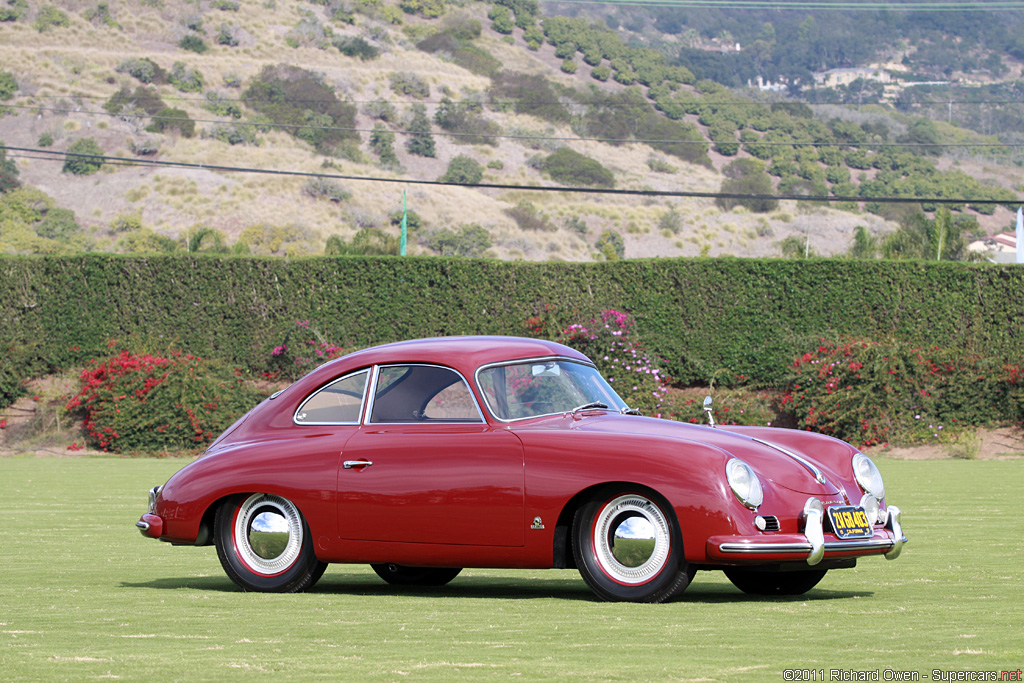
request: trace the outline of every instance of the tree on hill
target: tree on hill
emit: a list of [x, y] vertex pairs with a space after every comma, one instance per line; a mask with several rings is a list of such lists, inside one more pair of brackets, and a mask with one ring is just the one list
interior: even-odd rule
[[[0, 148], [0, 193], [11, 191], [20, 187], [20, 182], [18, 178], [19, 173], [16, 164], [11, 160], [7, 158], [7, 150]], [[0, 141], [0, 147], [4, 143]]]
[[719, 191], [724, 194], [751, 195], [747, 197], [717, 197], [715, 203], [724, 210], [730, 210], [736, 206], [742, 206], [755, 213], [768, 213], [778, 208], [778, 200], [770, 197], [773, 192], [772, 180], [765, 170], [765, 164], [758, 159], [744, 158], [733, 161], [722, 170], [725, 177]]
[[418, 155], [431, 158], [435, 156], [435, 142], [431, 132], [431, 124], [423, 104], [414, 104], [412, 108], [412, 117], [406, 128], [410, 133], [406, 145], [407, 152]]

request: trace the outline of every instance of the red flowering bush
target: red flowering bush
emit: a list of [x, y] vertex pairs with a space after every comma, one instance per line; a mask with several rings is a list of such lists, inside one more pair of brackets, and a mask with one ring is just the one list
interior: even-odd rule
[[1008, 371], [984, 359], [936, 347], [924, 350], [899, 342], [859, 341], [825, 343], [793, 361], [779, 408], [792, 414], [800, 428], [822, 432], [862, 445], [894, 443], [946, 442], [952, 438], [951, 432], [964, 427], [996, 423], [1009, 418]]
[[311, 325], [309, 320], [295, 322], [295, 328], [289, 331], [280, 342], [271, 351], [269, 359], [270, 372], [265, 375], [265, 379], [297, 379], [311, 370], [328, 361], [342, 356], [345, 352], [342, 347], [325, 340], [323, 336]]
[[82, 414], [89, 444], [104, 450], [118, 452], [195, 449], [205, 445], [261, 399], [261, 395], [234, 372], [195, 356], [178, 352], [163, 356], [122, 351], [85, 369], [80, 378], [80, 391], [68, 402], [66, 409]]
[[660, 417], [665, 410], [664, 400], [668, 392], [669, 380], [636, 337], [634, 319], [628, 314], [613, 310], [603, 310], [598, 319], [588, 320], [572, 324], [563, 330], [557, 341], [580, 351], [593, 360], [602, 374], [616, 391], [630, 407], [639, 408], [645, 414]]

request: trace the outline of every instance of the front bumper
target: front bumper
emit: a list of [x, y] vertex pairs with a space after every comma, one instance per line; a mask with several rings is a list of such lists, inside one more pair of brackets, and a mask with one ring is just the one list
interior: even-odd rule
[[143, 515], [135, 525], [141, 532], [143, 536], [159, 539], [163, 533], [163, 519], [155, 514], [156, 504], [162, 486], [156, 486], [149, 490], [149, 504], [147, 513]]
[[882, 554], [889, 560], [895, 559], [900, 555], [903, 546], [908, 540], [903, 533], [901, 523], [901, 510], [895, 506], [889, 506], [887, 519], [884, 528], [876, 530], [871, 538], [842, 540], [824, 531], [824, 520], [820, 514], [808, 514], [803, 534], [773, 534], [770, 539], [732, 536], [714, 536], [707, 540], [707, 555], [710, 560], [733, 564], [798, 561], [802, 559], [809, 565], [813, 566], [825, 559], [843, 559]]

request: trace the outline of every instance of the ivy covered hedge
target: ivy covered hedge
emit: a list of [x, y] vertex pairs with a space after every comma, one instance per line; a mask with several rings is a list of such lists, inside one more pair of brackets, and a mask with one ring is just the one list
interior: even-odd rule
[[256, 370], [270, 367], [272, 352], [302, 320], [347, 350], [378, 343], [425, 336], [471, 334], [527, 334], [527, 320], [542, 321], [553, 337], [578, 318], [612, 308], [633, 314], [647, 351], [666, 360], [663, 366], [677, 383], [700, 383], [730, 377], [762, 386], [779, 382], [794, 359], [826, 338], [893, 338], [909, 344], [968, 350], [1000, 361], [1020, 362], [1024, 345], [1024, 268], [1009, 266], [854, 260], [652, 259], [594, 263], [520, 263], [449, 258], [347, 257], [290, 260], [202, 256], [138, 257], [85, 255], [58, 257], [0, 257], [0, 347], [9, 350], [0, 360], [5, 370], [26, 377], [104, 357], [110, 340], [198, 354]]

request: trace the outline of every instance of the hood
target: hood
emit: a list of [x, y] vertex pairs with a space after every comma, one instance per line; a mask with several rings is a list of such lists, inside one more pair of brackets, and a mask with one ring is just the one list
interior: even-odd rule
[[[759, 432], [756, 438], [719, 428], [661, 419], [611, 414], [587, 414], [573, 424], [573, 429], [626, 436], [632, 433], [638, 437], [651, 436], [707, 445], [716, 448], [742, 460], [752, 467], [761, 479], [797, 492], [813, 495], [830, 495], [840, 493], [833, 482], [837, 478], [810, 455], [789, 445], [785, 446], [772, 442], [771, 435]], [[817, 481], [814, 470], [823, 474], [824, 482]], [[680, 451], [681, 456], [686, 458], [686, 450], [684, 446]]]

